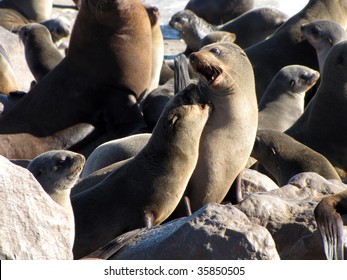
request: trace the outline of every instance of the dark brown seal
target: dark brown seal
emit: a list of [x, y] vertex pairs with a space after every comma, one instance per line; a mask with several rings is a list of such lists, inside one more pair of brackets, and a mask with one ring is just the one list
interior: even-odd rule
[[[137, 98], [145, 91], [148, 86], [151, 74], [151, 28], [148, 15], [141, 1], [137, 0], [120, 1], [96, 0], [83, 1], [72, 32], [68, 55], [50, 72], [10, 111], [0, 119], [0, 130], [1, 134], [29, 133], [37, 137], [49, 136], [58, 131], [82, 122], [88, 123], [107, 130], [113, 138], [127, 136], [132, 131], [144, 127], [144, 121], [137, 104]], [[8, 147], [1, 147], [0, 154], [13, 158], [19, 158], [14, 149], [10, 154]], [[25, 156], [25, 145], [20, 153]], [[18, 139], [19, 135], [13, 135], [10, 137]], [[25, 138], [18, 141], [26, 143]], [[4, 142], [0, 134], [0, 142]]]
[[204, 19], [208, 22], [215, 25], [219, 25], [229, 21], [252, 9], [254, 6], [254, 0], [216, 0], [212, 1], [208, 0], [190, 0], [186, 5], [185, 9], [192, 11], [200, 17]]
[[291, 137], [279, 131], [271, 130], [258, 130], [257, 135], [251, 156], [258, 160], [258, 161], [275, 178], [277, 184], [280, 186], [286, 185], [291, 178], [299, 173], [306, 172], [315, 172], [327, 179], [332, 179], [341, 180], [331, 163], [322, 155], [316, 152], [310, 148], [302, 144]]
[[210, 106], [200, 99], [196, 85], [191, 85], [182, 92], [176, 95], [165, 108], [158, 123], [155, 128], [147, 145], [134, 157], [113, 171], [103, 180], [93, 188], [83, 191], [72, 197], [72, 203], [75, 215], [76, 229], [76, 237], [74, 247], [74, 258], [81, 258], [96, 250], [124, 232], [143, 227], [150, 227], [161, 223], [170, 215], [179, 202], [197, 162], [200, 137], [209, 115]]
[[342, 41], [331, 48], [325, 60], [323, 71], [321, 77], [321, 83], [315, 95], [307, 106], [303, 114], [286, 132], [290, 136], [325, 156], [332, 164], [338, 172], [341, 178], [347, 177], [347, 134], [343, 132], [347, 131], [347, 116], [346, 112], [347, 102], [347, 91], [346, 87], [347, 81], [347, 41]]

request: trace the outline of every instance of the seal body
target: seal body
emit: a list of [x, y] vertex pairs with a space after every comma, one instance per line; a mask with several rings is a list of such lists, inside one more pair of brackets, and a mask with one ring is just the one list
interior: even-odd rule
[[190, 10], [197, 14], [200, 17], [204, 19], [208, 22], [215, 25], [219, 25], [229, 21], [234, 18], [235, 18], [244, 13], [252, 9], [254, 5], [254, 0], [217, 0], [213, 1], [205, 0], [190, 0], [186, 5], [185, 9]]
[[282, 68], [271, 81], [259, 103], [259, 120], [258, 129], [270, 129], [280, 131], [284, 131], [290, 127], [302, 114], [304, 110], [305, 93], [315, 84], [320, 76], [319, 72], [301, 65], [290, 65]]
[[344, 0], [335, 1], [325, 0], [310, 0], [308, 4], [299, 12], [286, 21], [270, 38], [250, 47], [245, 50], [253, 66], [256, 81], [256, 89], [258, 100], [260, 100], [266, 88], [279, 70], [285, 66], [295, 64], [304, 65], [318, 71], [318, 65], [315, 50], [304, 37], [301, 32], [301, 25], [316, 20], [326, 19], [338, 22], [343, 28], [347, 28], [347, 2]]
[[201, 136], [198, 163], [189, 182], [186, 193], [191, 202], [192, 212], [211, 202], [221, 202], [237, 176], [245, 166], [252, 150], [256, 133], [258, 121], [258, 111], [252, 67], [244, 51], [236, 44], [221, 42], [205, 46], [200, 51], [190, 55], [190, 63], [198, 76], [198, 84], [201, 94], [212, 102], [214, 108]]
[[[105, 0], [95, 1], [84, 1], [76, 19], [71, 37], [68, 55], [50, 72], [10, 111], [0, 119], [0, 130], [2, 134], [14, 134], [11, 138], [22, 137], [17, 133], [29, 133], [37, 137], [44, 137], [49, 136], [56, 132], [79, 123], [89, 123], [107, 130], [112, 138], [128, 136], [130, 132], [144, 127], [144, 121], [137, 105], [137, 99], [147, 88], [150, 80], [151, 72], [151, 28], [148, 15], [141, 1], [137, 0], [112, 2]], [[13, 158], [19, 158], [15, 151], [11, 154], [1, 149], [0, 153]]]
[[37, 81], [41, 80], [46, 74], [52, 70], [55, 66], [61, 62], [64, 57], [56, 47], [53, 42], [51, 35], [48, 29], [43, 25], [36, 23], [24, 25], [20, 30], [19, 35], [24, 45], [25, 51], [25, 57], [30, 70]]
[[234, 33], [236, 34], [236, 38], [235, 43], [244, 49], [253, 45], [265, 39], [272, 34], [281, 26], [287, 21], [288, 15], [284, 13], [277, 9], [268, 7], [263, 7], [261, 8], [253, 9], [243, 14], [219, 27], [219, 30]]
[[74, 258], [80, 258], [96, 250], [124, 232], [135, 229], [159, 224], [167, 218], [176, 207], [181, 198], [198, 159], [199, 142], [202, 131], [208, 117], [210, 109], [208, 105], [199, 98], [197, 87], [192, 85], [182, 92], [176, 95], [166, 107], [148, 143], [138, 155], [110, 173], [107, 177], [94, 187], [78, 194], [71, 199], [75, 215], [76, 227], [76, 237], [74, 247]]
[[327, 179], [335, 179], [340, 181], [340, 178], [332, 165], [325, 157], [287, 135], [279, 131], [269, 130], [258, 130], [255, 142], [251, 155], [269, 172], [275, 179], [278, 185], [282, 186], [286, 185], [291, 178], [296, 175], [303, 172], [315, 172]]
[[315, 95], [307, 106], [303, 114], [286, 132], [286, 133], [302, 143], [322, 154], [329, 160], [338, 171], [341, 178], [345, 178], [347, 173], [347, 135], [342, 132], [347, 130], [347, 115], [345, 109], [347, 105], [347, 94], [346, 90], [347, 78], [347, 41], [342, 41], [331, 48], [327, 56], [325, 61], [320, 85]]

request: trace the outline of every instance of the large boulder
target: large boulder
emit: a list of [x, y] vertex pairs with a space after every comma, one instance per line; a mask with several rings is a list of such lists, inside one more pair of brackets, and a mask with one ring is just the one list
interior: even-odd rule
[[249, 259], [279, 260], [274, 241], [268, 231], [263, 227], [251, 223], [247, 217], [240, 211], [230, 204], [224, 205], [216, 204], [212, 203], [205, 206], [197, 211], [192, 215], [188, 217], [179, 219], [163, 225], [148, 230], [131, 242], [117, 254], [112, 257], [112, 259], [218, 259]]
[[0, 156], [0, 237], [0, 259], [44, 260], [51, 259], [73, 259], [72, 246], [70, 238], [72, 229], [68, 214], [65, 209], [53, 201], [29, 171], [12, 163], [4, 157]]

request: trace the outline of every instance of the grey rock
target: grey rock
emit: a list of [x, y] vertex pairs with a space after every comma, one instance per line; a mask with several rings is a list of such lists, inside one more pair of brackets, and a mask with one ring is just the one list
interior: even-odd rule
[[72, 247], [70, 239], [71, 227], [66, 210], [54, 202], [35, 179], [29, 171], [12, 163], [4, 157], [0, 156], [0, 186], [1, 190], [0, 195], [0, 259], [43, 260], [52, 259], [56, 260], [61, 259], [72, 259]]
[[148, 230], [134, 240], [119, 252], [112, 257], [112, 259], [222, 259], [251, 259], [278, 260], [279, 258], [274, 242], [269, 233], [265, 228], [251, 223], [247, 217], [240, 211], [230, 204], [224, 205], [216, 204], [212, 203], [205, 206], [197, 211], [191, 216], [172, 221], [171, 222]]
[[[299, 240], [314, 233], [317, 228], [313, 213], [314, 208], [317, 204], [324, 196], [342, 191], [346, 189], [346, 185], [334, 180], [327, 180], [315, 173], [301, 173], [291, 179], [290, 184], [286, 185], [281, 188], [264, 193], [254, 193], [245, 198], [242, 202], [235, 206], [247, 215], [251, 222], [266, 227], [272, 235], [275, 241], [278, 252], [280, 256], [286, 255], [286, 258], [291, 258], [287, 253], [294, 245]], [[317, 247], [320, 245], [315, 241]]]

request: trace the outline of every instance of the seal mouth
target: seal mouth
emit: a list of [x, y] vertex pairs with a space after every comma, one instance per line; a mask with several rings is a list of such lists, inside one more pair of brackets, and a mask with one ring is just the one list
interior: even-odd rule
[[197, 55], [193, 53], [194, 54], [191, 54], [189, 58], [191, 64], [196, 72], [197, 73], [201, 75], [206, 81], [208, 85], [212, 85], [218, 78], [223, 72], [223, 70], [218, 66], [210, 64], [205, 64], [200, 60], [198, 59]]

